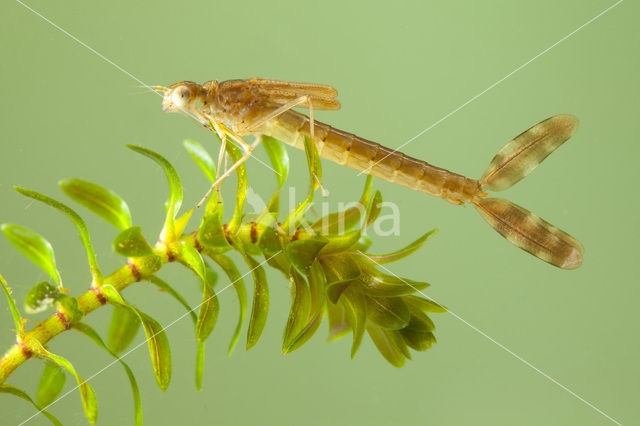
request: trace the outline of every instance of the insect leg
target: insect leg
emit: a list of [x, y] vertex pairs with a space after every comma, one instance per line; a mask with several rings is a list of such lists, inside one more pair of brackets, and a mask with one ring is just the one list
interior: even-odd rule
[[[218, 160], [216, 172], [216, 179], [218, 179], [220, 172], [222, 164], [223, 158], [227, 159], [226, 158], [226, 142], [227, 144], [226, 136], [223, 135], [221, 139], [221, 145]], [[226, 160], [225, 162], [225, 170], [226, 168]]]
[[216, 133], [221, 141], [221, 147], [219, 153], [216, 172], [216, 179], [218, 178], [222, 169], [222, 163], [224, 157], [224, 169], [226, 172], [227, 168], [228, 154], [226, 150], [227, 139], [224, 132], [218, 123], [215, 119], [215, 117], [209, 114], [205, 114], [207, 118], [212, 124]]
[[209, 190], [196, 206], [200, 207], [217, 187], [239, 166], [247, 160], [251, 155], [254, 149], [261, 141], [261, 139], [259, 139], [252, 145], [244, 141], [239, 135], [220, 123], [219, 124], [224, 134], [223, 140], [226, 140], [226, 137], [230, 137], [244, 152], [242, 157], [229, 168], [225, 170], [223, 174], [218, 177]]
[[[221, 142], [221, 148], [219, 153], [216, 171], [216, 180], [219, 176], [223, 159], [226, 153], [226, 146], [227, 140], [224, 132], [221, 126], [217, 119], [213, 115], [205, 113], [196, 109], [187, 113], [201, 122], [205, 127], [211, 130], [216, 133]], [[198, 207], [201, 205], [199, 203]]]

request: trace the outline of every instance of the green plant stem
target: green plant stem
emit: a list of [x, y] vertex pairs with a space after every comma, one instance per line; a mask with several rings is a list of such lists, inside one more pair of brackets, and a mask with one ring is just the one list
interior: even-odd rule
[[[0, 361], [0, 384], [4, 383], [6, 380], [19, 366], [32, 357], [33, 353], [32, 349], [35, 345], [36, 341], [44, 345], [54, 337], [70, 328], [71, 324], [60, 311], [56, 311], [55, 313], [26, 333], [23, 340], [14, 344], [5, 354]], [[125, 265], [115, 271], [105, 279], [105, 284], [109, 284], [119, 290], [123, 289], [136, 281], [136, 280], [129, 265]], [[78, 303], [78, 307], [85, 315], [102, 306], [99, 290], [98, 288], [92, 288], [76, 298]]]
[[[48, 342], [59, 334], [71, 328], [73, 323], [66, 318], [63, 312], [57, 310], [54, 314], [27, 332], [22, 340], [17, 342], [5, 352], [4, 356], [0, 360], [0, 386], [21, 365], [35, 354], [33, 348], [37, 347], [37, 342], [44, 346]], [[154, 256], [139, 258], [129, 258], [127, 263], [106, 277], [103, 285], [109, 285], [115, 288], [119, 292], [135, 282], [141, 281], [157, 272], [166, 263], [174, 261], [170, 250], [171, 244], [159, 244], [154, 250]], [[76, 298], [79, 308], [86, 315], [106, 304], [99, 287], [93, 287]], [[230, 248], [216, 251], [204, 250], [197, 240], [197, 232], [185, 234], [181, 241], [210, 256], [230, 250]], [[248, 233], [244, 229], [252, 224], [243, 224], [236, 235], [243, 244], [253, 244]], [[266, 227], [258, 225], [258, 234], [263, 233]]]

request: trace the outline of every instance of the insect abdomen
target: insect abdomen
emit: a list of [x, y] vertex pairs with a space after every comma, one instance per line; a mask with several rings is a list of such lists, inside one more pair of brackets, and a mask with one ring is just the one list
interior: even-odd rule
[[[394, 183], [439, 197], [454, 204], [460, 204], [471, 201], [479, 191], [478, 181], [460, 175], [411, 157], [355, 135], [316, 121], [314, 128], [314, 141], [321, 157]], [[293, 111], [287, 111], [264, 128], [266, 134], [298, 148], [304, 149], [303, 138], [310, 135], [309, 117]]]

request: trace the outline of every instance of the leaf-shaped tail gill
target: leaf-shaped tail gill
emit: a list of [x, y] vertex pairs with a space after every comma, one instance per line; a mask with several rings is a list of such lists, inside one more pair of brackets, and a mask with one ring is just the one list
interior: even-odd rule
[[507, 189], [528, 175], [549, 155], [573, 135], [578, 128], [578, 120], [575, 116], [564, 114], [552, 117], [537, 124], [524, 132], [506, 144], [496, 155], [490, 163], [480, 180], [480, 186], [484, 189], [499, 191]]
[[583, 247], [575, 238], [550, 224], [526, 209], [503, 199], [491, 198], [477, 198], [472, 202], [481, 215], [493, 228], [514, 245], [549, 263], [564, 269], [576, 269], [582, 264]]

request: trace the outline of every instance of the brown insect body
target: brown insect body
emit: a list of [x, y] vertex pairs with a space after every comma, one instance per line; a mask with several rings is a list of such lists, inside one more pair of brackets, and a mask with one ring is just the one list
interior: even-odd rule
[[[314, 141], [321, 157], [348, 167], [371, 174], [382, 179], [433, 195], [455, 204], [470, 202], [480, 191], [477, 181], [435, 166], [421, 160], [416, 159], [350, 133], [336, 129], [326, 124], [315, 121]], [[280, 116], [278, 120], [267, 123], [258, 131], [279, 140], [285, 141], [295, 147], [304, 149], [303, 141], [305, 136], [310, 137], [309, 117], [294, 111], [287, 111]]]
[[545, 261], [561, 268], [572, 269], [579, 267], [582, 262], [583, 248], [577, 240], [525, 209], [505, 200], [487, 197], [486, 189], [500, 191], [512, 186], [527, 175], [552, 152], [572, 136], [577, 128], [578, 120], [571, 115], [557, 115], [537, 124], [505, 145], [494, 158], [480, 180], [471, 179], [438, 167], [320, 122], [291, 109], [295, 107], [314, 109], [334, 110], [340, 108], [335, 88], [323, 85], [260, 79], [210, 81], [201, 86], [191, 82], [178, 83], [164, 90], [163, 110], [168, 111], [181, 111], [197, 117], [206, 127], [211, 122], [228, 124], [233, 131], [227, 129], [227, 135], [238, 141], [241, 136], [249, 134], [269, 136], [300, 149], [304, 149], [304, 138], [309, 137], [316, 144], [320, 157], [398, 184], [436, 196], [454, 204], [472, 203], [487, 222], [510, 242]]

